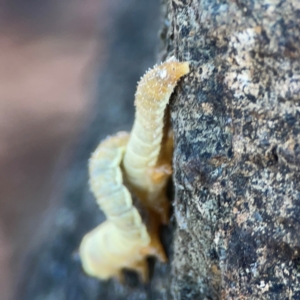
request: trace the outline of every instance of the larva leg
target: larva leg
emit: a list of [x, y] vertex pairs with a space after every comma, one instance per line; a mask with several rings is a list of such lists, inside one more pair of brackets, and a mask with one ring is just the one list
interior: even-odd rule
[[[137, 272], [143, 283], [144, 281], [144, 283], [148, 282], [149, 278], [149, 270], [148, 263], [146, 259], [147, 258], [144, 258], [136, 263], [136, 264], [132, 266], [132, 269]], [[146, 253], [145, 255], [147, 255]]]
[[157, 212], [150, 209], [148, 212], [149, 214], [149, 221], [147, 225], [148, 230], [150, 237], [150, 243], [144, 247], [142, 248], [141, 253], [142, 253], [147, 256], [154, 256], [163, 263], [167, 261], [167, 257], [163, 246], [161, 242], [160, 235], [161, 224], [160, 219], [161, 217]]
[[158, 185], [162, 182], [165, 182], [168, 177], [172, 174], [172, 169], [170, 165], [166, 164], [162, 165], [160, 165], [156, 167], [150, 167], [147, 172], [153, 182], [153, 183]]
[[170, 202], [166, 195], [166, 191], [164, 189], [159, 196], [158, 196], [156, 201], [155, 212], [160, 216], [159, 219], [160, 223], [166, 225], [169, 223], [170, 211]]

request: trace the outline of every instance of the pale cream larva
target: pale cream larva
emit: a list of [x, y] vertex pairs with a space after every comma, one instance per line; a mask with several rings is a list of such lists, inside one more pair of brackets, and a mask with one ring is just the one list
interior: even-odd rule
[[131, 195], [123, 183], [120, 165], [125, 149], [129, 137], [128, 133], [122, 132], [114, 136], [108, 138], [100, 144], [90, 158], [89, 165], [90, 187], [96, 198], [97, 202], [107, 217], [106, 221], [92, 231], [85, 235], [81, 243], [79, 251], [83, 267], [87, 274], [102, 279], [106, 279], [113, 277], [122, 278], [121, 271], [124, 268], [136, 270], [141, 276], [144, 282], [148, 277], [148, 271], [146, 259], [147, 255], [156, 255], [162, 261], [166, 260], [164, 251], [159, 241], [155, 236], [151, 238], [152, 232], [149, 234], [145, 225], [142, 221], [141, 217], [137, 210], [133, 205]]
[[[146, 73], [138, 85], [136, 96], [136, 117], [130, 137], [127, 133], [120, 133], [103, 141], [92, 155], [89, 165], [90, 187], [107, 218], [105, 222], [84, 236], [80, 246], [80, 255], [85, 273], [103, 280], [112, 277], [122, 278], [121, 273], [123, 268], [136, 270], [141, 276], [144, 281], [148, 279], [147, 256], [155, 255], [162, 261], [166, 261], [166, 256], [159, 238], [159, 227], [161, 223], [166, 223], [168, 219], [168, 204], [165, 194], [167, 180], [171, 173], [172, 145], [172, 137], [168, 135], [168, 129], [165, 121], [166, 109], [170, 96], [180, 77], [190, 72], [188, 63], [182, 63], [172, 60], [155, 67]], [[147, 223], [148, 228], [144, 224], [138, 211], [133, 205], [131, 195], [123, 184], [122, 165], [127, 183], [148, 210], [148, 215], [154, 219]]]
[[136, 114], [134, 123], [126, 149], [123, 164], [128, 181], [133, 188], [135, 192], [147, 207], [157, 212], [160, 216], [162, 224], [168, 222], [169, 201], [166, 196], [166, 184], [168, 179], [172, 172], [172, 158], [173, 140], [168, 127], [168, 112], [167, 107], [171, 95], [178, 81], [181, 77], [189, 72], [189, 62], [178, 62], [172, 58], [148, 71], [142, 78], [138, 85], [135, 97]]

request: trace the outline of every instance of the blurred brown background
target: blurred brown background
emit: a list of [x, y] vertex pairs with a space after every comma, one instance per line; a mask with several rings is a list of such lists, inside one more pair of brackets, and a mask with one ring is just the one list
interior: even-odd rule
[[154, 63], [159, 23], [159, 1], [86, 0], [43, 1], [1, 0], [0, 5], [0, 211], [0, 300], [14, 299], [94, 299], [93, 294], [98, 288], [97, 283], [83, 277], [82, 291], [71, 295], [65, 280], [70, 280], [70, 272], [79, 277], [78, 264], [73, 264], [71, 258], [83, 235], [103, 218], [100, 213], [89, 214], [97, 208], [87, 188], [86, 160], [100, 139], [119, 130], [129, 130], [133, 119], [133, 100], [135, 84], [142, 73]]
[[[0, 261], [0, 299], [10, 299], [11, 290], [15, 289], [16, 279], [21, 268], [22, 260], [30, 248], [42, 241], [40, 228], [44, 221], [59, 204], [61, 197], [59, 190], [66, 166], [72, 154], [71, 146], [88, 116], [92, 97], [90, 97], [93, 87], [85, 79], [94, 77], [95, 70], [89, 66], [93, 60], [102, 61], [104, 50], [104, 45], [96, 34], [96, 25], [100, 14], [109, 8], [104, 2], [89, 0], [84, 3], [77, 1], [41, 1], [9, 1], [1, 3], [0, 62]], [[108, 22], [102, 18], [103, 22]]]

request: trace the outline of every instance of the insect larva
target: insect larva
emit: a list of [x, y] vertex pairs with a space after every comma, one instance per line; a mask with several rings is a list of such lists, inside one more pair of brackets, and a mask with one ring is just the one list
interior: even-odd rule
[[[148, 255], [156, 255], [162, 262], [167, 260], [161, 243], [159, 239], [159, 227], [162, 222], [166, 223], [168, 219], [168, 203], [165, 193], [167, 179], [171, 175], [172, 143], [172, 137], [169, 133], [166, 107], [170, 97], [179, 79], [190, 71], [188, 62], [182, 63], [172, 60], [155, 67], [146, 73], [138, 85], [135, 102], [136, 108], [136, 117], [130, 137], [127, 133], [120, 133], [103, 141], [92, 155], [89, 165], [90, 185], [98, 203], [106, 215], [107, 220], [89, 233], [84, 236], [80, 246], [80, 255], [84, 269], [89, 275], [104, 279], [111, 277], [121, 278], [121, 269], [126, 268], [136, 270], [146, 281], [148, 272], [146, 259]], [[126, 181], [149, 210], [149, 214], [152, 218], [146, 227], [137, 209], [133, 204], [130, 193], [124, 185], [121, 167], [122, 161]], [[161, 217], [157, 220], [157, 211]]]
[[157, 211], [161, 215], [162, 223], [167, 223], [168, 219], [168, 202], [165, 193], [166, 183], [168, 178], [172, 172], [171, 166], [172, 154], [172, 137], [168, 137], [168, 129], [166, 125], [166, 109], [171, 95], [179, 79], [189, 72], [189, 62], [179, 62], [172, 59], [160, 65], [156, 66], [144, 75], [138, 85], [135, 100], [136, 111], [134, 124], [126, 150], [123, 163], [128, 181], [138, 195], [147, 206]]
[[[113, 276], [121, 278], [121, 268], [128, 268], [133, 269], [139, 272], [145, 281], [147, 277], [146, 255], [156, 254], [153, 249], [155, 239], [150, 243], [151, 239], [138, 211], [133, 205], [131, 196], [129, 192], [122, 182], [122, 173], [120, 167], [121, 162], [129, 136], [127, 133], [122, 132], [105, 140], [101, 143], [93, 154], [89, 162], [90, 187], [96, 198], [98, 203], [106, 215], [107, 220], [91, 232], [84, 236], [79, 250], [84, 270], [90, 275], [102, 279], [106, 279]], [[163, 260], [165, 259], [162, 247], [157, 255]]]
[[[120, 132], [115, 136], [106, 139], [99, 145], [92, 155], [89, 161], [89, 167], [90, 187], [96, 198], [98, 204], [106, 215], [108, 219], [113, 219], [132, 211], [134, 209], [132, 205], [132, 199], [130, 194], [123, 184], [123, 177], [120, 166], [128, 140], [129, 134], [124, 132]], [[135, 222], [141, 222], [139, 214], [135, 215], [135, 213], [130, 213], [129, 215], [135, 216]], [[121, 224], [125, 226], [127, 224]]]

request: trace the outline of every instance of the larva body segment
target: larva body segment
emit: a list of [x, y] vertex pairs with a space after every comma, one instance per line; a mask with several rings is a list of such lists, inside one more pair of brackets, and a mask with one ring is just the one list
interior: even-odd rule
[[147, 72], [142, 78], [138, 85], [135, 97], [136, 114], [134, 124], [126, 150], [123, 164], [128, 181], [133, 187], [138, 196], [143, 200], [147, 206], [157, 211], [161, 216], [163, 224], [168, 222], [168, 202], [165, 195], [166, 184], [168, 178], [172, 172], [171, 164], [172, 156], [172, 137], [168, 137], [168, 129], [165, 122], [166, 110], [170, 97], [179, 79], [190, 71], [188, 62], [180, 62], [172, 60], [155, 67]]
[[154, 234], [152, 231], [148, 232], [137, 209], [133, 205], [131, 196], [127, 188], [123, 185], [122, 172], [120, 167], [129, 136], [127, 133], [122, 132], [105, 140], [100, 144], [92, 155], [89, 162], [90, 187], [96, 198], [97, 202], [106, 215], [107, 220], [99, 226], [84, 236], [79, 249], [81, 259], [83, 267], [86, 273], [92, 276], [102, 279], [113, 277], [121, 278], [121, 269], [126, 268], [133, 269], [139, 272], [143, 280], [147, 280], [148, 272], [146, 260], [146, 255], [157, 255], [162, 261], [166, 260], [164, 251], [159, 241], [156, 237], [152, 238]]
[[[122, 214], [131, 212], [132, 216], [137, 215], [132, 210], [136, 210], [132, 205], [132, 199], [130, 194], [123, 184], [123, 179], [120, 164], [123, 158], [124, 152], [129, 138], [129, 134], [125, 132], [121, 132], [116, 135], [108, 138], [101, 142], [90, 158], [89, 163], [89, 167], [90, 187], [96, 198], [98, 204], [106, 215], [108, 219], [114, 217], [118, 217]], [[136, 220], [136, 222], [140, 222], [140, 220]]]
[[127, 133], [122, 132], [113, 137], [109, 137], [100, 144], [92, 155], [89, 162], [90, 187], [96, 198], [97, 202], [107, 217], [106, 221], [84, 237], [80, 247], [80, 253], [84, 268], [89, 275], [98, 277], [104, 279], [114, 276], [118, 276], [121, 268], [127, 266], [128, 259], [123, 258], [132, 255], [138, 256], [138, 250], [143, 246], [148, 246], [150, 239], [146, 227], [142, 222], [141, 218], [137, 210], [133, 205], [131, 196], [127, 189], [123, 184], [122, 174], [120, 166], [129, 137]]

